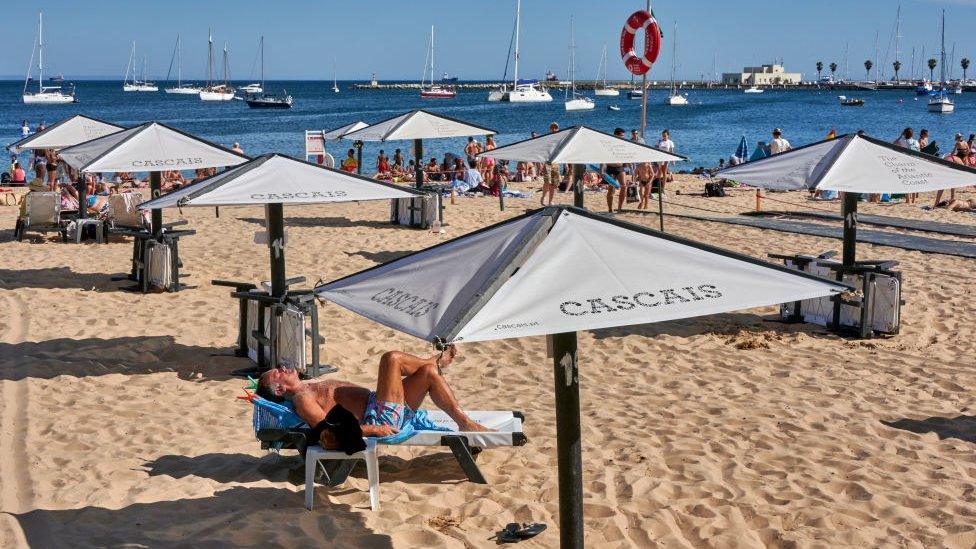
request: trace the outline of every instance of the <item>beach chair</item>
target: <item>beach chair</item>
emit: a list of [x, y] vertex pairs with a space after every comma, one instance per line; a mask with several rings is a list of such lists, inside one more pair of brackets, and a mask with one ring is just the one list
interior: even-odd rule
[[54, 192], [34, 192], [29, 193], [25, 196], [23, 213], [16, 221], [14, 232], [15, 240], [22, 241], [27, 230], [42, 231], [56, 231], [62, 236], [62, 241], [67, 242], [67, 234], [61, 220], [61, 206], [60, 193]]
[[[248, 395], [253, 407], [253, 427], [263, 449], [278, 451], [285, 449], [297, 449], [305, 460], [305, 486], [306, 508], [311, 510], [314, 493], [314, 480], [319, 473], [327, 485], [334, 487], [343, 484], [357, 461], [362, 460], [366, 462], [371, 502], [374, 511], [379, 505], [379, 472], [377, 464], [379, 449], [386, 445], [385, 439], [365, 438], [366, 450], [352, 455], [323, 449], [316, 441], [308, 440], [309, 427], [294, 411], [290, 403], [275, 403], [254, 395]], [[394, 443], [404, 446], [446, 447], [450, 449], [462, 470], [472, 483], [488, 484], [475, 461], [475, 456], [486, 448], [521, 446], [528, 442], [522, 431], [524, 414], [514, 411], [467, 411], [471, 419], [495, 431], [491, 432], [461, 432], [446, 413], [439, 411], [422, 411], [426, 414], [425, 421], [432, 428], [412, 431], [410, 437]], [[336, 462], [331, 470], [321, 464], [328, 461]]]
[[143, 194], [136, 192], [126, 192], [108, 196], [108, 206], [105, 217], [107, 232], [116, 232], [120, 230], [139, 231], [147, 228], [142, 211], [137, 207], [144, 201]]

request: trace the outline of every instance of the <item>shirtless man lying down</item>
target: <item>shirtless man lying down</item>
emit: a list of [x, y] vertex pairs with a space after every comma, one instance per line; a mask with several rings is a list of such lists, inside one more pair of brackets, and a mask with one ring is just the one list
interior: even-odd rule
[[[362, 435], [368, 437], [383, 437], [397, 433], [421, 405], [428, 394], [436, 406], [448, 414], [457, 425], [460, 431], [487, 431], [465, 414], [440, 371], [451, 364], [456, 355], [456, 349], [452, 344], [443, 353], [427, 358], [423, 358], [396, 351], [387, 352], [381, 357], [376, 391], [347, 382], [335, 380], [315, 382], [301, 381], [296, 370], [281, 368], [268, 371], [261, 376], [257, 392], [260, 397], [279, 402], [284, 399], [292, 401], [297, 414], [311, 426], [318, 425], [337, 404], [355, 415], [362, 427]], [[322, 436], [327, 448], [335, 446], [328, 439], [331, 431], [325, 430]]]

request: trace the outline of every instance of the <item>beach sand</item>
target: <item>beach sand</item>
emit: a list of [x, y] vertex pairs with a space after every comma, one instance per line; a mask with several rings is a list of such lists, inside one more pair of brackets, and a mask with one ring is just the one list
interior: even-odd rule
[[[552, 547], [559, 543], [552, 369], [543, 337], [464, 345], [446, 374], [467, 409], [517, 409], [526, 413], [527, 446], [486, 450], [478, 461], [490, 484], [469, 484], [449, 452], [439, 449], [383, 448], [380, 460], [382, 509], [371, 512], [361, 466], [343, 488], [318, 487], [314, 512], [304, 510], [302, 488], [287, 481], [296, 458], [262, 452], [252, 433], [249, 406], [235, 399], [244, 383], [229, 372], [249, 363], [234, 356], [237, 306], [211, 279], [257, 281], [268, 278], [268, 251], [252, 242], [264, 219], [261, 207], [168, 211], [165, 219], [187, 218], [197, 234], [180, 241], [189, 291], [145, 295], [121, 291], [111, 277], [128, 271], [131, 242], [115, 239], [108, 245], [12, 241], [15, 208], [0, 208], [0, 507], [0, 547], [159, 546], [482, 547], [508, 522], [546, 522], [550, 529], [522, 546]], [[815, 326], [777, 324], [774, 307], [672, 322], [580, 334], [586, 545], [594, 547], [973, 547], [976, 543], [976, 358], [976, 316], [970, 296], [976, 277], [973, 260], [861, 244], [859, 258], [898, 260], [905, 279], [902, 330], [896, 337], [870, 340], [841, 339]], [[493, 198], [463, 198], [448, 208], [446, 236], [388, 225], [388, 203], [286, 207], [288, 274], [315, 281], [333, 279], [521, 213], [539, 202], [509, 199], [504, 213]], [[429, 354], [430, 346], [324, 302], [320, 305], [323, 361], [341, 368], [335, 377], [373, 387], [378, 357], [388, 349]], [[840, 241], [675, 218], [666, 220], [670, 232], [754, 255], [840, 250]], [[753, 209], [752, 191], [735, 191], [724, 200], [670, 195], [669, 202], [732, 213]], [[922, 211], [917, 205], [864, 205], [861, 212], [974, 224], [971, 214]], [[797, 193], [770, 195], [798, 206], [838, 210], [837, 203], [809, 203]], [[681, 176], [676, 187], [700, 192], [700, 181]], [[657, 217], [624, 214], [624, 219], [656, 227]], [[602, 211], [603, 195], [587, 194], [588, 207]], [[670, 203], [668, 211], [710, 215]], [[767, 209], [790, 208], [767, 201]]]

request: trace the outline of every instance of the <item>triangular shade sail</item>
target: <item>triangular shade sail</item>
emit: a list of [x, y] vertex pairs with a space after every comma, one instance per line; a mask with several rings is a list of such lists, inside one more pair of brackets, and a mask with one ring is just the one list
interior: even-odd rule
[[414, 139], [447, 138], [494, 134], [494, 130], [477, 126], [455, 119], [421, 110], [415, 110], [343, 135], [342, 139], [368, 141], [389, 141]]
[[783, 190], [816, 189], [831, 190], [858, 193], [916, 193], [972, 185], [976, 184], [976, 170], [968, 167], [861, 135], [852, 134], [817, 143], [722, 170], [715, 175], [758, 187]]
[[503, 160], [568, 164], [630, 163], [679, 161], [685, 158], [681, 156], [672, 154], [644, 145], [601, 132], [585, 126], [576, 126], [553, 133], [540, 136], [487, 151], [479, 155]]
[[8, 146], [8, 150], [18, 153], [28, 150], [50, 149], [59, 150], [121, 131], [123, 127], [112, 124], [82, 115], [76, 115], [46, 128], [42, 131], [24, 138]]
[[340, 140], [345, 134], [368, 127], [369, 125], [362, 121], [358, 121], [353, 123], [349, 124], [324, 132], [323, 137], [326, 140]]
[[156, 122], [150, 122], [139, 126], [64, 149], [59, 154], [60, 158], [70, 166], [86, 173], [127, 172], [146, 172], [234, 166], [246, 162], [248, 158], [217, 145]]
[[419, 195], [415, 191], [340, 171], [312, 164], [285, 155], [274, 154], [262, 156], [209, 178], [139, 205], [141, 209], [156, 209], [193, 206], [225, 206], [280, 203], [285, 204], [307, 204], [375, 200], [395, 198], [409, 198]]
[[315, 291], [323, 297], [382, 324], [429, 341], [481, 341], [659, 322], [825, 296], [846, 290], [845, 286], [769, 263], [572, 208], [555, 207], [543, 209], [417, 253], [318, 287]]

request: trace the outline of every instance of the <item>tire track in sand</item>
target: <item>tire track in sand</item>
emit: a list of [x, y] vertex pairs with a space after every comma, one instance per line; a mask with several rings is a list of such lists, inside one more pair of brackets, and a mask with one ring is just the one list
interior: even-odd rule
[[[0, 547], [27, 547], [27, 541], [19, 523], [12, 513], [22, 513], [31, 509], [33, 498], [32, 484], [29, 474], [29, 461], [26, 450], [27, 427], [28, 383], [26, 379], [26, 367], [17, 356], [0, 356], [0, 363], [6, 371], [0, 383], [0, 445], [0, 522]], [[1, 310], [5, 311], [8, 328], [0, 337], [2, 343], [15, 344], [23, 342], [27, 333], [28, 321], [28, 309], [22, 299], [10, 291], [0, 293]]]

